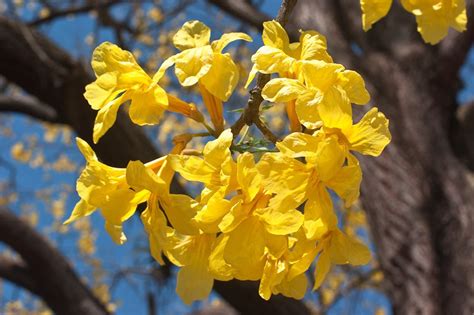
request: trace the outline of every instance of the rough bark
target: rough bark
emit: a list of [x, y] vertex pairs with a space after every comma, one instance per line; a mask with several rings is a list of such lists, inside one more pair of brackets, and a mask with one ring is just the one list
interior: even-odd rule
[[0, 262], [0, 275], [4, 275], [6, 279], [26, 288], [41, 297], [45, 302], [56, 314], [73, 315], [105, 315], [109, 313], [91, 292], [80, 280], [71, 267], [67, 260], [45, 239], [27, 224], [5, 209], [0, 208], [0, 241], [8, 245], [20, 255], [24, 262], [16, 262], [3, 258]]
[[[361, 198], [368, 217], [379, 260], [386, 279], [386, 288], [396, 314], [472, 314], [474, 310], [474, 192], [472, 177], [466, 162], [471, 158], [460, 153], [472, 148], [472, 135], [465, 137], [466, 142], [453, 140], [453, 130], [468, 130], [458, 125], [456, 95], [460, 86], [458, 72], [473, 41], [474, 25], [473, 3], [468, 4], [469, 23], [467, 33], [451, 34], [441, 45], [434, 47], [422, 43], [412, 15], [404, 11], [395, 3], [389, 15], [366, 34], [361, 33], [359, 1], [334, 0], [302, 1], [295, 12], [302, 28], [316, 29], [327, 35], [331, 53], [336, 60], [363, 73], [373, 98], [372, 104], [376, 104], [389, 118], [393, 141], [383, 155], [377, 159], [361, 157], [364, 173]], [[355, 43], [363, 50], [358, 54], [350, 48]], [[463, 148], [455, 151], [454, 146]]]
[[[92, 144], [92, 127], [96, 112], [92, 111], [83, 97], [84, 87], [94, 79], [84, 66], [72, 58], [65, 52], [45, 37], [22, 24], [0, 17], [0, 74], [55, 110], [58, 116], [58, 121], [68, 125], [82, 138]], [[132, 124], [124, 112], [119, 112], [116, 123], [107, 133], [94, 148], [100, 159], [111, 165], [124, 167], [130, 160], [150, 161], [160, 155], [149, 139], [142, 132], [137, 126]], [[229, 304], [233, 306], [239, 311], [246, 314], [287, 314], [285, 310], [290, 309], [299, 310], [297, 314], [309, 314], [309, 311], [301, 301], [280, 297], [276, 297], [270, 302], [255, 298], [250, 302], [242, 303], [241, 296], [256, 296], [257, 292], [254, 287], [243, 286], [237, 281], [231, 281], [215, 287], [217, 292], [222, 294]], [[171, 188], [175, 192], [183, 192], [182, 188], [175, 183]]]

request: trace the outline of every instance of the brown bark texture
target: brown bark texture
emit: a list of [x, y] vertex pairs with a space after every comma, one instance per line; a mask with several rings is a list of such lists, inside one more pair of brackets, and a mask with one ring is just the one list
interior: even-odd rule
[[[472, 106], [459, 109], [456, 99], [460, 86], [459, 71], [474, 40], [474, 3], [467, 1], [469, 22], [467, 31], [461, 34], [453, 32], [440, 44], [434, 47], [423, 43], [416, 29], [414, 16], [403, 10], [395, 1], [388, 16], [364, 34], [361, 28], [359, 1], [347, 0], [301, 0], [295, 11], [296, 21], [301, 28], [318, 30], [327, 36], [330, 52], [336, 61], [358, 71], [363, 75], [372, 97], [371, 105], [379, 107], [389, 120], [393, 141], [378, 159], [361, 157], [364, 172], [361, 199], [368, 216], [372, 235], [381, 267], [385, 276], [385, 289], [392, 303], [395, 314], [474, 314], [474, 190], [472, 172], [472, 153], [474, 134], [466, 134], [473, 127]], [[354, 44], [360, 49], [354, 50]]]

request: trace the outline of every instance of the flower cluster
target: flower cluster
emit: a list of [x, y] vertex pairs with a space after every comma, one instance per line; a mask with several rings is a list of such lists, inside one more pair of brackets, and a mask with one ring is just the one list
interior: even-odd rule
[[[450, 27], [459, 32], [466, 30], [467, 18], [465, 0], [400, 0], [404, 9], [416, 16], [416, 20], [418, 27], [418, 31], [421, 35], [424, 41], [431, 44], [436, 44], [444, 38], [448, 33]], [[363, 29], [366, 31], [370, 29], [374, 23], [381, 19], [388, 14], [393, 0], [360, 0], [362, 12], [362, 19]]]
[[[359, 163], [353, 152], [374, 156], [379, 156], [391, 139], [387, 118], [375, 108], [370, 109], [358, 123], [352, 121], [352, 104], [366, 104], [371, 99], [359, 74], [333, 62], [326, 49], [326, 38], [315, 31], [302, 31], [299, 42], [291, 43], [283, 27], [276, 21], [264, 22], [263, 45], [252, 57], [254, 65], [248, 80], [250, 84], [257, 72], [274, 75], [262, 90], [262, 97], [270, 102], [283, 103], [287, 110], [291, 133], [275, 144], [275, 150], [254, 156], [251, 152], [237, 153], [233, 143], [236, 136], [225, 125], [222, 103], [229, 99], [238, 82], [239, 71], [230, 55], [221, 51], [233, 40], [252, 40], [244, 33], [229, 33], [210, 43], [210, 29], [200, 21], [189, 21], [177, 32], [173, 40], [180, 52], [166, 60], [152, 78], [139, 67], [131, 54], [110, 43], [103, 43], [94, 51], [92, 65], [97, 77], [96, 81], [87, 86], [85, 96], [92, 107], [98, 111], [94, 127], [94, 142], [98, 140], [114, 122], [119, 105], [130, 100], [129, 114], [132, 121], [140, 125], [157, 123], [165, 110], [179, 113], [202, 124], [213, 139], [206, 144], [202, 152], [184, 150], [194, 134], [180, 135], [174, 138], [174, 147], [168, 155], [147, 163], [132, 160], [125, 169], [110, 167], [100, 162], [91, 148], [84, 140], [78, 139], [77, 145], [88, 162], [76, 184], [80, 199], [67, 222], [89, 215], [98, 209], [104, 218], [106, 230], [118, 244], [126, 240], [121, 225], [136, 212], [137, 205], [146, 202], [147, 207], [140, 215], [149, 239], [151, 255], [162, 265], [164, 256], [180, 269], [178, 273], [177, 292], [186, 303], [206, 298], [212, 289], [214, 280], [227, 281], [232, 279], [260, 281], [259, 295], [268, 300], [273, 293], [300, 299], [305, 295], [308, 283], [305, 273], [312, 264], [316, 264], [314, 290], [320, 286], [333, 264], [363, 265], [370, 261], [370, 251], [365, 245], [340, 231], [333, 203], [336, 194], [348, 208], [358, 199], [362, 173]], [[207, 124], [205, 117], [195, 105], [168, 94], [159, 85], [159, 81], [172, 65], [181, 86], [197, 85], [212, 124]], [[176, 172], [187, 181], [201, 183], [202, 191], [195, 197], [170, 192], [170, 184]]]

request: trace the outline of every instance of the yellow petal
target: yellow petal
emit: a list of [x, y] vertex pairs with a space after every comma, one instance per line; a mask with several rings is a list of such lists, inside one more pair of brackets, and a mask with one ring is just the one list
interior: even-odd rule
[[128, 94], [124, 93], [119, 97], [108, 103], [98, 111], [94, 124], [93, 131], [93, 140], [96, 144], [102, 136], [110, 129], [115, 122], [118, 110], [120, 105], [128, 98]]
[[370, 30], [373, 24], [385, 16], [386, 16], [390, 9], [393, 0], [360, 0], [362, 12], [362, 23], [364, 31]]
[[209, 271], [212, 276], [217, 280], [224, 281], [232, 280], [234, 271], [232, 267], [225, 261], [224, 256], [224, 250], [227, 244], [229, 237], [225, 234], [221, 234], [217, 239], [215, 245], [209, 258]]
[[418, 31], [421, 35], [424, 41], [433, 45], [439, 43], [442, 39], [448, 35], [449, 25], [449, 21], [445, 18], [440, 18], [435, 12], [431, 11], [423, 12], [423, 15], [416, 16], [416, 19], [418, 27]]
[[315, 267], [314, 282], [313, 290], [315, 290], [319, 288], [324, 280], [329, 271], [330, 271], [331, 265], [330, 255], [325, 251], [323, 251], [320, 255], [318, 259], [317, 263]]
[[386, 118], [383, 113], [379, 112], [377, 108], [372, 108], [369, 112], [368, 111], [360, 121], [347, 131], [346, 137], [350, 144], [350, 149], [354, 150], [366, 155], [379, 156], [383, 150], [391, 141], [391, 135], [388, 127], [390, 122]]
[[291, 281], [285, 280], [283, 281], [277, 286], [277, 290], [284, 296], [300, 300], [303, 299], [306, 293], [308, 285], [308, 280], [305, 274], [303, 273], [290, 280]]
[[191, 235], [195, 235], [199, 233], [199, 230], [191, 219], [195, 216], [200, 207], [199, 203], [190, 197], [186, 195], [174, 194], [170, 195], [169, 203], [166, 203], [161, 200], [161, 204], [165, 212], [168, 219], [173, 227], [178, 232], [182, 234]]
[[262, 38], [264, 45], [284, 50], [288, 49], [289, 43], [289, 39], [287, 34], [285, 30], [278, 21], [273, 20], [269, 21], [263, 23], [263, 29]]
[[206, 162], [211, 165], [217, 168], [222, 166], [222, 163], [231, 157], [229, 148], [232, 143], [233, 139], [233, 135], [230, 129], [226, 129], [221, 133], [217, 139], [209, 142], [205, 146], [203, 152]]
[[290, 70], [291, 70], [293, 65], [296, 61], [295, 59], [287, 55], [286, 53], [279, 49], [268, 46], [261, 46], [257, 51], [252, 57], [252, 61], [255, 65], [257, 71], [268, 74], [274, 73], [278, 73], [282, 76]]
[[95, 81], [91, 83], [86, 86], [84, 96], [93, 109], [97, 110], [103, 107], [107, 103], [115, 98], [119, 93], [123, 92], [123, 90], [117, 90], [117, 72], [108, 72], [99, 76]]
[[316, 163], [317, 173], [321, 181], [325, 183], [334, 177], [341, 169], [344, 163], [345, 159], [345, 152], [338, 142], [335, 138], [331, 137], [320, 143], [314, 163]]
[[260, 160], [257, 166], [264, 179], [265, 190], [276, 195], [270, 200], [269, 207], [277, 209], [293, 209], [298, 207], [304, 200], [306, 193], [310, 172], [303, 163], [295, 159], [280, 154], [266, 153]]
[[336, 87], [331, 87], [325, 92], [323, 97], [320, 103], [318, 104], [317, 109], [323, 123], [326, 127], [343, 129], [348, 127], [352, 125], [352, 110], [350, 102], [345, 92]]
[[301, 55], [300, 60], [321, 60], [327, 62], [331, 62], [333, 61], [331, 57], [327, 52], [327, 45], [326, 38], [318, 32], [314, 31], [306, 31], [301, 33], [300, 37], [301, 49]]
[[201, 82], [211, 94], [223, 101], [227, 101], [232, 94], [239, 80], [239, 70], [238, 68], [228, 54], [221, 54], [215, 53], [212, 61], [212, 65], [209, 71], [201, 78]]
[[70, 216], [63, 224], [69, 224], [81, 217], [88, 216], [93, 213], [96, 209], [97, 208], [89, 204], [85, 201], [86, 200], [81, 199], [80, 200], [75, 206]]
[[301, 65], [302, 75], [304, 79], [305, 84], [309, 87], [315, 88], [319, 90], [324, 94], [326, 90], [336, 85], [338, 77], [340, 72], [344, 70], [344, 66], [334, 63], [328, 63], [323, 61], [317, 60], [313, 60], [311, 61], [305, 62]]
[[320, 239], [329, 231], [334, 230], [337, 226], [337, 218], [334, 212], [331, 197], [323, 185], [319, 185], [316, 189], [312, 190], [308, 201], [306, 202], [304, 210], [304, 231], [307, 239]]
[[101, 206], [101, 213], [107, 222], [113, 224], [118, 225], [125, 221], [129, 218], [134, 214], [139, 203], [141, 203], [147, 200], [150, 192], [144, 191], [136, 193], [129, 189], [120, 189], [109, 193], [107, 197], [107, 201]]
[[263, 273], [260, 283], [259, 288], [259, 294], [264, 300], [269, 300], [272, 294], [273, 288], [277, 285], [283, 280], [287, 266], [284, 261], [271, 259], [268, 259], [266, 262]]
[[126, 173], [126, 179], [128, 184], [136, 191], [145, 189], [151, 192], [159, 192], [166, 188], [166, 183], [160, 178], [150, 169], [145, 166], [142, 162], [138, 161], [130, 161], [127, 166]]
[[177, 286], [176, 290], [180, 297], [188, 304], [196, 300], [206, 298], [212, 289], [213, 279], [209, 272], [208, 265], [208, 261], [215, 239], [215, 235], [207, 234], [201, 234], [203, 235], [189, 236], [182, 237], [175, 245], [175, 246], [166, 252], [171, 261], [179, 266], [183, 266], [178, 273]]
[[211, 43], [211, 46], [214, 52], [219, 53], [221, 53], [224, 48], [230, 43], [237, 40], [244, 40], [248, 42], [252, 42], [252, 38], [248, 35], [244, 33], [238, 32], [234, 32], [230, 33], [227, 33], [223, 34], [219, 40], [216, 40]]
[[122, 225], [116, 225], [106, 221], [105, 226], [105, 228], [108, 233], [116, 244], [123, 245], [127, 240], [127, 239], [122, 229]]
[[294, 279], [296, 277], [300, 275], [305, 273], [309, 268], [313, 262], [320, 250], [320, 249], [314, 247], [314, 245], [313, 244], [312, 248], [304, 252], [299, 259], [293, 262], [288, 273], [287, 278], [290, 281]]
[[80, 151], [86, 160], [87, 162], [94, 161], [98, 161], [97, 157], [95, 153], [88, 143], [82, 139], [78, 137], [76, 137], [76, 143]]
[[273, 102], [288, 102], [298, 98], [298, 96], [306, 91], [306, 87], [301, 83], [297, 80], [293, 79], [281, 78], [277, 78], [269, 81], [265, 86], [262, 91], [262, 97], [267, 100]]
[[211, 183], [212, 176], [216, 169], [211, 165], [210, 165], [203, 159], [196, 156], [172, 155], [168, 156], [172, 168], [188, 181], [198, 181], [207, 184]]
[[333, 233], [333, 234], [329, 251], [330, 253], [331, 261], [336, 264], [341, 264], [362, 265], [366, 264], [370, 261], [371, 257], [370, 250], [362, 243], [355, 239], [349, 237], [340, 231], [338, 230]]
[[224, 216], [230, 211], [231, 205], [228, 200], [224, 199], [224, 195], [221, 189], [221, 192], [217, 192], [212, 196], [209, 199], [206, 205], [205, 205], [198, 211], [196, 215], [193, 219], [198, 227], [207, 233], [215, 233], [219, 232], [218, 226]]
[[352, 205], [358, 198], [360, 194], [360, 185], [362, 178], [362, 171], [359, 164], [357, 160], [354, 156], [350, 155], [348, 159], [348, 165], [343, 167], [329, 180], [324, 183], [339, 195], [345, 202], [345, 206], [348, 207]]
[[[285, 259], [281, 257], [287, 252], [289, 247], [288, 242], [288, 237], [283, 235], [277, 235], [271, 234], [266, 231], [265, 234], [265, 244], [267, 248], [268, 252], [273, 258], [283, 259]], [[268, 259], [268, 254], [267, 257]]]
[[365, 87], [365, 83], [361, 75], [354, 71], [350, 70], [345, 70], [341, 75], [340, 84], [343, 89], [346, 93], [351, 103], [359, 104], [360, 105], [367, 104], [370, 100], [370, 96], [368, 92]]
[[249, 75], [245, 84], [244, 87], [247, 89], [250, 84], [254, 79], [256, 75], [258, 72], [257, 67], [254, 65], [253, 65], [249, 73]]
[[255, 166], [254, 156], [250, 153], [246, 152], [238, 157], [237, 162], [237, 180], [242, 190], [245, 197], [244, 201], [249, 202], [253, 200], [257, 194], [261, 191], [262, 187], [262, 179], [258, 171]]
[[222, 220], [219, 224], [219, 229], [224, 233], [228, 233], [235, 229], [235, 228], [249, 216], [253, 203], [249, 204], [243, 204], [243, 195], [237, 195], [232, 198], [230, 202], [231, 206], [230, 211], [224, 216]]
[[265, 261], [264, 260], [264, 252], [265, 246], [264, 231], [257, 217], [250, 217], [244, 221], [234, 230], [228, 234], [229, 238], [227, 245], [224, 251], [224, 258], [236, 271], [235, 277], [240, 280], [259, 280], [262, 274]]
[[131, 102], [129, 110], [129, 114], [132, 121], [136, 124], [141, 126], [146, 125], [152, 125], [157, 124], [160, 120], [164, 111], [168, 108], [168, 98], [166, 92], [160, 87], [156, 85], [155, 87], [145, 92], [140, 91], [133, 94], [131, 98]]
[[282, 141], [276, 143], [277, 147], [282, 154], [295, 158], [304, 157], [316, 156], [317, 152], [316, 151], [318, 147], [321, 143], [321, 137], [319, 137], [303, 133], [298, 132], [294, 132], [285, 137]]
[[195, 301], [200, 300], [206, 299], [212, 290], [213, 282], [214, 281], [212, 277], [208, 272], [207, 265], [203, 264], [192, 264], [194, 265], [185, 266], [180, 269], [177, 276], [177, 284], [176, 291], [184, 303], [188, 304], [188, 305]]
[[210, 46], [202, 46], [204, 47], [199, 47], [185, 50], [177, 55], [175, 57], [175, 73], [181, 85], [186, 86], [191, 86], [195, 84], [211, 69], [213, 57], [213, 52]]
[[209, 44], [210, 37], [211, 33], [210, 29], [203, 23], [196, 20], [185, 22], [179, 31], [174, 35], [173, 40], [173, 45], [180, 50], [185, 50], [198, 47], [201, 47]]
[[111, 72], [117, 71], [121, 73], [140, 71], [144, 72], [136, 62], [135, 59], [131, 53], [127, 51], [122, 49], [116, 45], [109, 42], [104, 42], [94, 49], [91, 63], [95, 73], [98, 77], [106, 73]]
[[318, 104], [321, 102], [322, 96], [319, 91], [315, 90], [308, 90], [297, 97], [295, 105], [295, 110], [299, 120], [306, 128], [311, 129], [316, 129], [322, 127], [323, 123], [318, 111]]
[[266, 231], [272, 234], [277, 235], [287, 235], [296, 232], [301, 226], [303, 224], [304, 218], [302, 213], [294, 209], [284, 210], [286, 209], [269, 209], [257, 215], [263, 220]]

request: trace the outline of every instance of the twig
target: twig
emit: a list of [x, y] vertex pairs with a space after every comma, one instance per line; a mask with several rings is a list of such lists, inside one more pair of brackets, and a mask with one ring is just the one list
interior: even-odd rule
[[[274, 143], [278, 140], [277, 136], [273, 134], [271, 130], [261, 121], [259, 116], [260, 106], [263, 100], [261, 93], [263, 88], [270, 78], [270, 75], [258, 73], [256, 76], [256, 86], [251, 90], [247, 106], [242, 114], [236, 122], [232, 125], [231, 130], [234, 136], [238, 135], [245, 124], [249, 126], [255, 124], [257, 127], [267, 139]], [[276, 19], [280, 24], [284, 27], [287, 22], [292, 10], [296, 4], [297, 0], [283, 0]]]
[[47, 22], [49, 22], [59, 17], [62, 17], [68, 15], [86, 13], [90, 11], [95, 10], [102, 8], [106, 8], [112, 6], [116, 4], [123, 3], [124, 1], [111, 0], [109, 1], [98, 2], [94, 2], [81, 6], [73, 6], [69, 8], [63, 10], [57, 11], [53, 11], [48, 15], [28, 23], [29, 26], [37, 26]]

